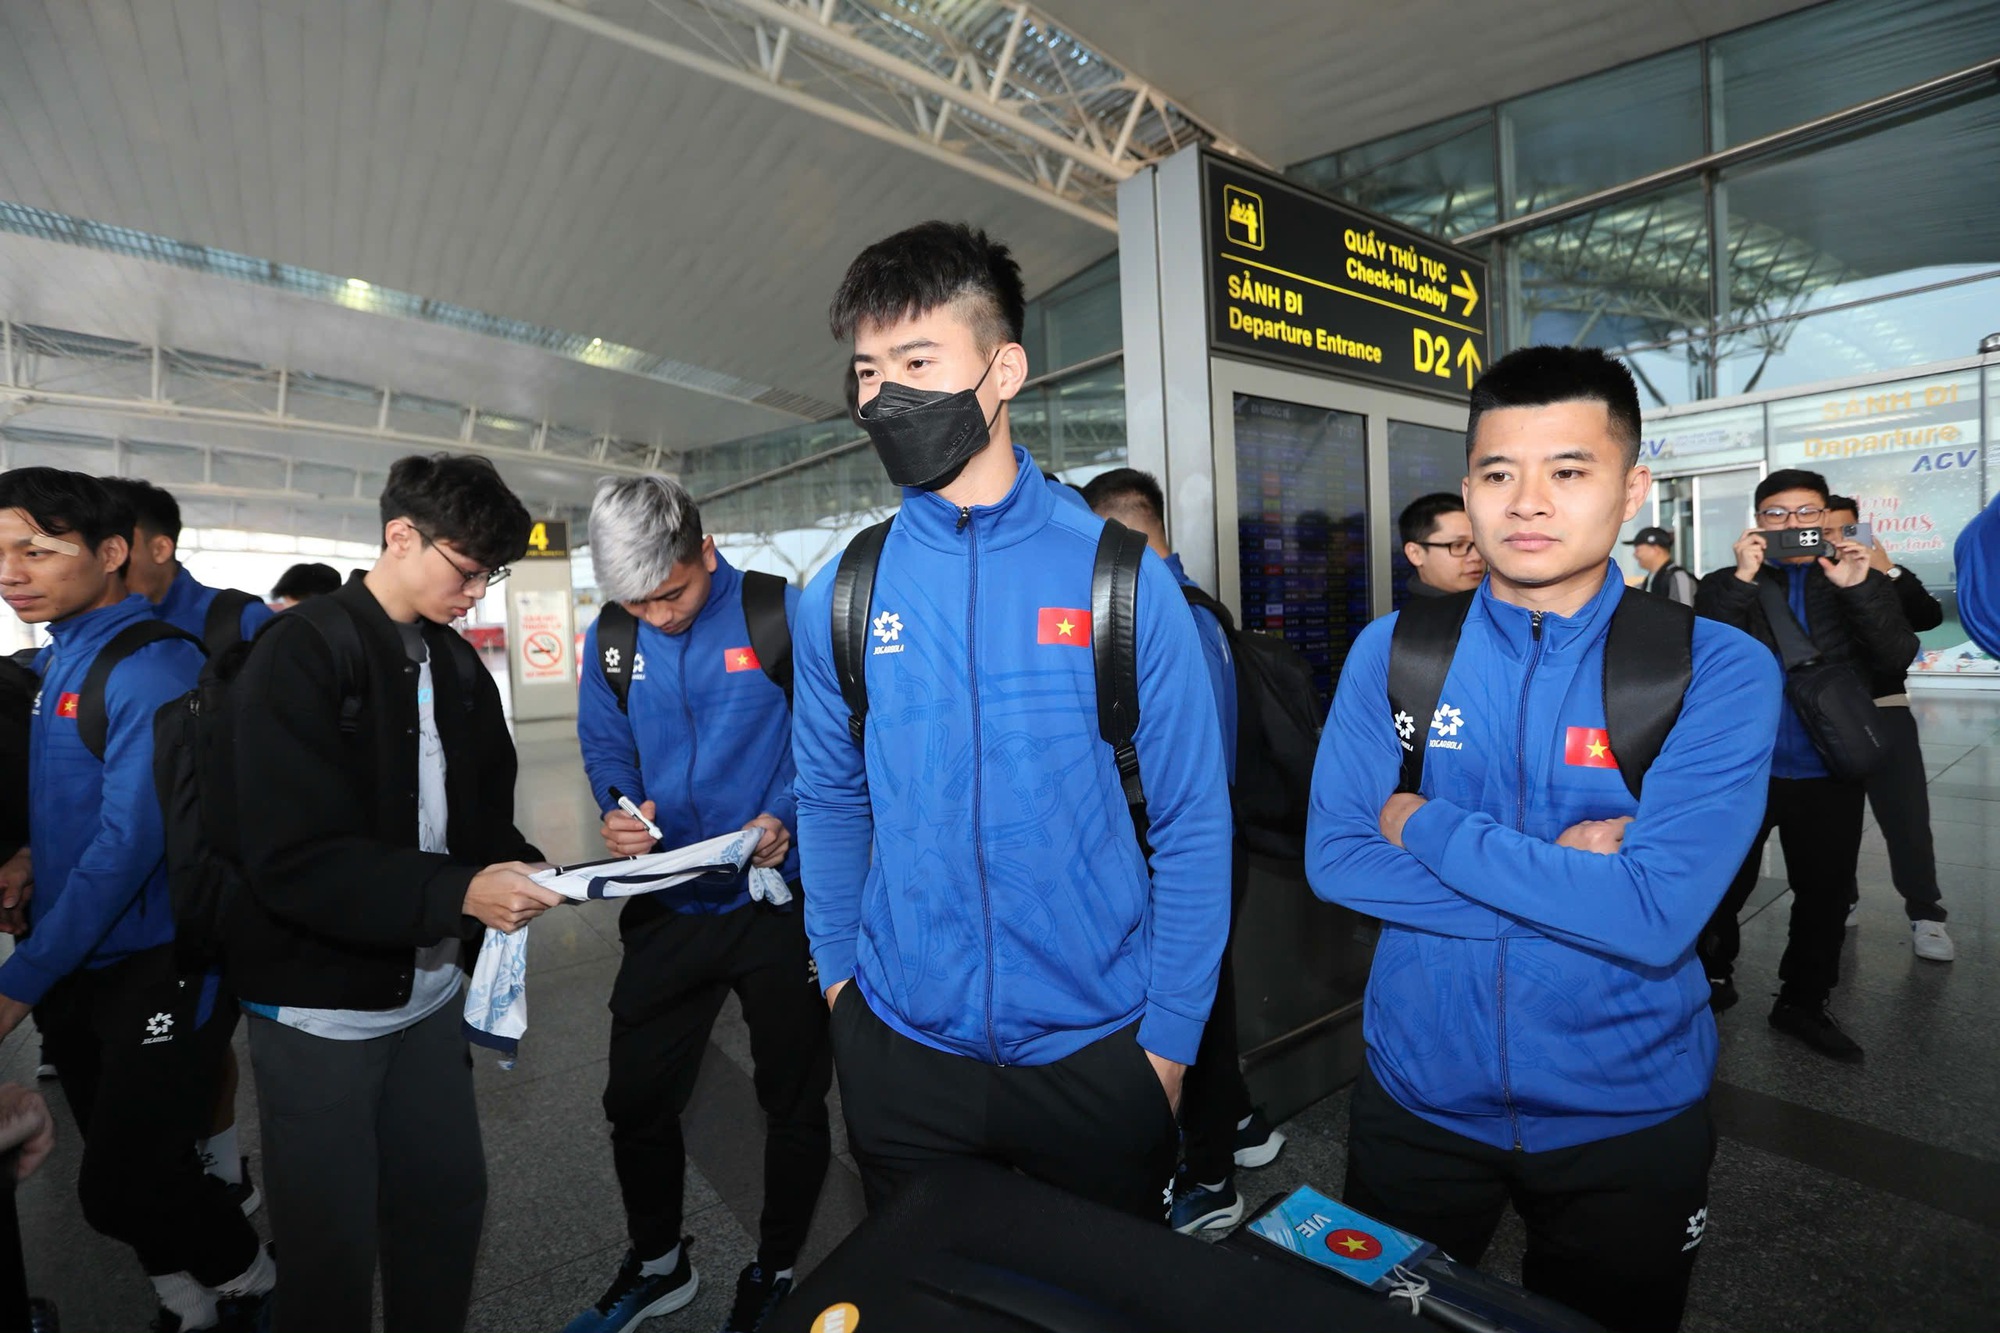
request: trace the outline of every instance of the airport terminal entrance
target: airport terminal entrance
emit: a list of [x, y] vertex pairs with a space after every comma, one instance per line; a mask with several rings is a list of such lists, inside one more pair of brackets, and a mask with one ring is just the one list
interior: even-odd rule
[[[1419, 494], [1457, 489], [1464, 472], [1465, 394], [1487, 358], [1485, 266], [1471, 256], [1218, 155], [1192, 149], [1127, 182], [1120, 192], [1121, 266], [1130, 462], [1157, 475], [1168, 498], [1169, 537], [1191, 575], [1225, 602], [1244, 628], [1283, 637], [1306, 657], [1326, 700], [1360, 628], [1401, 603], [1405, 572], [1394, 531], [1397, 513]], [[1280, 1118], [1347, 1083], [1360, 1068], [1360, 1004], [1377, 923], [1314, 898], [1297, 864], [1255, 855], [1234, 942], [1241, 1051], [1254, 1098]]]

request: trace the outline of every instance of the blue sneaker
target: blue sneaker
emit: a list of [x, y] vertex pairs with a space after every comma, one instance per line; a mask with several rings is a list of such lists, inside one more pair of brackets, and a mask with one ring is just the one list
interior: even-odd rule
[[1189, 1235], [1212, 1229], [1225, 1230], [1239, 1224], [1245, 1215], [1245, 1205], [1232, 1180], [1225, 1180], [1220, 1190], [1210, 1189], [1195, 1183], [1176, 1186], [1170, 1213], [1170, 1225], [1178, 1233]]
[[581, 1312], [566, 1325], [563, 1333], [621, 1333], [648, 1318], [679, 1310], [691, 1302], [698, 1291], [698, 1277], [687, 1257], [692, 1238], [683, 1238], [679, 1261], [670, 1275], [648, 1276], [641, 1273], [641, 1259], [628, 1249], [616, 1279], [594, 1306]]

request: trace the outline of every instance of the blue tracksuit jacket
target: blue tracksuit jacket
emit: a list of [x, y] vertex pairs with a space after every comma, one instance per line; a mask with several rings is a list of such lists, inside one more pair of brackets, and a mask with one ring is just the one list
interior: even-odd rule
[[[1737, 870], [1761, 822], [1780, 702], [1781, 678], [1771, 653], [1745, 633], [1703, 618], [1695, 621], [1692, 676], [1679, 717], [1635, 802], [1592, 729], [1603, 729], [1603, 640], [1624, 584], [1611, 569], [1598, 595], [1572, 618], [1537, 614], [1497, 600], [1483, 583], [1467, 618], [1435, 719], [1413, 719], [1416, 741], [1428, 744], [1420, 793], [1429, 801], [1407, 820], [1402, 850], [1381, 836], [1378, 813], [1399, 782], [1401, 751], [1386, 692], [1393, 615], [1362, 632], [1343, 670], [1316, 767], [1308, 826], [1308, 874], [1317, 895], [1384, 921], [1365, 998], [1364, 1031], [1371, 1070], [1399, 1104], [1435, 1124], [1493, 1146], [1540, 1151], [1594, 1141], [1660, 1123], [1706, 1095], [1718, 1043], [1694, 943]], [[1557, 847], [1554, 841], [1575, 822], [1635, 815], [1615, 856]]]
[[[781, 869], [787, 880], [799, 879], [799, 851], [790, 719], [783, 691], [766, 676], [754, 658], [741, 598], [742, 576], [719, 553], [709, 597], [687, 631], [673, 636], [639, 621], [628, 714], [622, 713], [599, 665], [595, 623], [586, 633], [577, 727], [587, 776], [601, 812], [618, 808], [608, 789], [614, 786], [639, 805], [652, 798], [666, 850], [734, 832], [762, 813], [774, 814], [794, 835], [793, 848]], [[720, 886], [703, 880], [660, 895], [684, 912], [726, 912], [749, 902], [746, 874]], [[796, 636], [798, 590], [787, 588], [785, 605]]]
[[164, 871], [164, 832], [153, 777], [153, 718], [160, 706], [195, 686], [204, 661], [201, 650], [184, 642], [157, 643], [140, 650], [113, 671], [106, 686], [107, 740], [102, 763], [83, 745], [75, 715], [75, 698], [97, 653], [124, 627], [152, 616], [154, 607], [136, 593], [121, 602], [50, 625], [52, 640], [35, 661], [44, 682], [30, 730], [30, 815], [36, 889], [30, 901], [31, 933], [0, 968], [0, 994], [34, 1005], [54, 983], [82, 967], [103, 967], [139, 951], [172, 942], [174, 930]]
[[823, 986], [854, 977], [874, 1011], [902, 1034], [941, 1050], [996, 1064], [1049, 1064], [1138, 1019], [1140, 1045], [1169, 1060], [1192, 1063], [1210, 1007], [1228, 925], [1231, 819], [1213, 698], [1193, 619], [1163, 562], [1146, 557], [1137, 598], [1141, 715], [1136, 744], [1151, 815], [1152, 872], [1149, 880], [1108, 747], [1098, 735], [1090, 625], [1092, 568], [1102, 520], [1056, 497], [1024, 450], [1015, 449], [1019, 476], [999, 503], [961, 511], [934, 493], [910, 489], [883, 550], [872, 605], [865, 754], [853, 744], [831, 657], [832, 564], [817, 576], [801, 601], [795, 689], [800, 838], [809, 890], [804, 918]]
[[[219, 590], [200, 583], [182, 566], [166, 595], [154, 609], [157, 617], [198, 638], [204, 638], [206, 616]], [[240, 617], [240, 635], [247, 642], [276, 613], [263, 601], [252, 601], [244, 607]]]
[[2000, 494], [1995, 497], [1962, 531], [1954, 544], [1957, 612], [1968, 637], [1990, 656], [2000, 657]]

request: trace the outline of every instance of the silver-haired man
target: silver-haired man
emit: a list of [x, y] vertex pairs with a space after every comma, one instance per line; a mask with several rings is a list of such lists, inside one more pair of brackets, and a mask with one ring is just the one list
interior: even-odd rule
[[781, 871], [786, 891], [755, 890], [748, 873], [716, 874], [680, 889], [628, 898], [619, 926], [625, 952], [610, 1000], [613, 1022], [605, 1105], [632, 1249], [600, 1301], [571, 1320], [565, 1333], [614, 1333], [692, 1301], [698, 1282], [681, 1237], [684, 1149], [680, 1125], [717, 1012], [734, 989], [750, 1032], [756, 1093], [768, 1120], [758, 1258], [741, 1273], [726, 1332], [754, 1330], [789, 1287], [831, 1156], [826, 1096], [832, 1078], [827, 1014], [812, 975], [798, 894], [790, 708], [790, 622], [799, 594], [780, 577], [732, 568], [705, 534], [695, 501], [672, 479], [646, 476], [605, 481], [595, 498], [590, 527], [594, 566], [606, 607], [588, 633], [577, 723], [586, 773], [601, 812], [604, 844], [616, 856], [670, 849], [754, 826], [764, 830], [752, 865]]

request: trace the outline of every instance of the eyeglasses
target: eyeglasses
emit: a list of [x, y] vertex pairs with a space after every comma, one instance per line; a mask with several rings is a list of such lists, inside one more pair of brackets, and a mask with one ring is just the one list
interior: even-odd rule
[[1447, 542], [1420, 541], [1414, 544], [1427, 548], [1445, 549], [1451, 557], [1462, 559], [1474, 550], [1474, 541], [1469, 538], [1462, 538]]
[[483, 584], [489, 589], [505, 581], [511, 573], [510, 567], [502, 565], [489, 570], [476, 570], [469, 572], [459, 565], [432, 537], [424, 535], [425, 544], [437, 552], [462, 580], [460, 589], [471, 592], [475, 585]]
[[1816, 518], [1828, 512], [1822, 505], [1806, 504], [1792, 509], [1780, 507], [1768, 507], [1758, 511], [1760, 517], [1775, 522], [1781, 522], [1795, 515], [1801, 518]]

